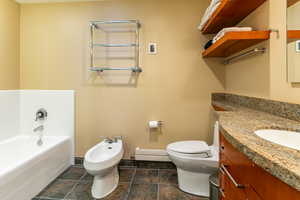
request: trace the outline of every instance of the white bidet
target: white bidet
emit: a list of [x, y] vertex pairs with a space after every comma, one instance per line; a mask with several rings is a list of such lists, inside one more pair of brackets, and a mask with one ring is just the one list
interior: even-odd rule
[[118, 185], [119, 181], [118, 164], [122, 158], [124, 153], [123, 144], [121, 139], [110, 140], [112, 139], [105, 139], [104, 141], [91, 148], [85, 155], [84, 160], [84, 166], [88, 173], [94, 176], [94, 179], [92, 187], [92, 196], [95, 198], [104, 198], [115, 190]]

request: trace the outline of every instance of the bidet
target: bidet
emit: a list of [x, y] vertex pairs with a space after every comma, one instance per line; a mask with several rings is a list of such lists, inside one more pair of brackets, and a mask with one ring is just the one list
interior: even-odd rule
[[101, 142], [93, 147], [85, 154], [84, 161], [84, 166], [88, 173], [95, 177], [94, 178], [92, 188], [92, 196], [95, 198], [103, 198], [110, 194], [117, 188], [119, 181], [119, 175], [117, 166], [124, 154], [123, 143], [122, 139], [118, 139], [110, 140], [105, 139], [105, 140]]

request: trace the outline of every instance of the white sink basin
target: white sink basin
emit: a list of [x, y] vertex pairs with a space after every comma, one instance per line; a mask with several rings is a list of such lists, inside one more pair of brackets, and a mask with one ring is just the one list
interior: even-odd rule
[[300, 133], [296, 132], [279, 130], [267, 129], [263, 129], [265, 130], [259, 130], [255, 131], [255, 134], [260, 137], [271, 142], [287, 147], [292, 148], [298, 150], [300, 150]]

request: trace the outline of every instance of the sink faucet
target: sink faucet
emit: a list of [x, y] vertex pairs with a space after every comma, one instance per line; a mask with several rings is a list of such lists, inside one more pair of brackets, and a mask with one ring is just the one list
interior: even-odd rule
[[44, 126], [42, 125], [39, 126], [33, 129], [34, 132], [43, 131], [44, 130]]

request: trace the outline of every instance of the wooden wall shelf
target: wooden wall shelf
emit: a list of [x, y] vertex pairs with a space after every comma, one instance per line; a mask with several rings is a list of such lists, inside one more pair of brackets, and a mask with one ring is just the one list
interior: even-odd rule
[[266, 1], [267, 0], [222, 0], [222, 2], [218, 9], [216, 10], [210, 19], [201, 31], [202, 31], [203, 34], [210, 34], [217, 33], [222, 29], [226, 27], [229, 27], [234, 26], [240, 22], [247, 16]]
[[232, 55], [249, 47], [257, 44], [270, 38], [270, 31], [249, 31], [245, 32], [230, 32], [226, 33], [223, 37], [202, 53], [203, 58], [212, 57], [227, 57]]
[[287, 37], [288, 41], [287, 39], [288, 43], [289, 43], [299, 40], [300, 40], [300, 30], [288, 30], [287, 33]]
[[299, 2], [300, 0], [288, 0], [287, 5], [288, 3], [288, 7], [289, 7]]
[[300, 41], [300, 30], [288, 30], [287, 36], [288, 34], [287, 38], [288, 36], [288, 39], [299, 39]]

